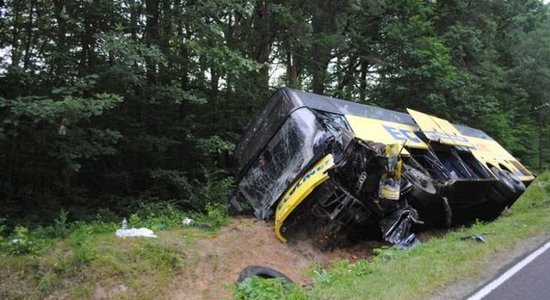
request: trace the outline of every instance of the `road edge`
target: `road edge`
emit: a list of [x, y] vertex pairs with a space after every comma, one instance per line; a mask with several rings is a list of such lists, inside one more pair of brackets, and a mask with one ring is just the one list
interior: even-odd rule
[[484, 287], [489, 284], [509, 269], [538, 249], [544, 246], [550, 239], [550, 233], [543, 232], [518, 241], [511, 247], [502, 250], [485, 262], [480, 264], [479, 268], [484, 271], [471, 278], [464, 278], [444, 287], [439, 291], [431, 295], [429, 299], [435, 300], [452, 299], [466, 299], [474, 295]]

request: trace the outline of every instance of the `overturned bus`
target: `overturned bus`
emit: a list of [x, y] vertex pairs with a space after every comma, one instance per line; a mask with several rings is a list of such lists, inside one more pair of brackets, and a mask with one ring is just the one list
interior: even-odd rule
[[535, 177], [515, 158], [494, 140], [481, 130], [452, 124], [446, 120], [409, 109], [408, 114], [282, 87], [267, 101], [238, 144], [235, 151], [237, 187], [231, 202], [238, 210], [242, 203], [248, 203], [257, 218], [275, 220], [275, 235], [284, 243], [289, 238], [309, 237], [323, 248], [338, 246], [359, 239], [382, 238], [391, 243], [406, 248], [418, 242], [413, 232], [421, 229], [470, 224], [476, 220], [489, 221], [498, 217], [504, 208], [511, 206]]

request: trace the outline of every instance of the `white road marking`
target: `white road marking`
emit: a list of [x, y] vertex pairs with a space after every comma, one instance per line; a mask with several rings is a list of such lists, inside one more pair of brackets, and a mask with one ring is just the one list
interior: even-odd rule
[[466, 300], [479, 300], [483, 298], [519, 271], [535, 259], [540, 255], [550, 248], [550, 241], [544, 245], [519, 262], [499, 277], [490, 283], [473, 295]]

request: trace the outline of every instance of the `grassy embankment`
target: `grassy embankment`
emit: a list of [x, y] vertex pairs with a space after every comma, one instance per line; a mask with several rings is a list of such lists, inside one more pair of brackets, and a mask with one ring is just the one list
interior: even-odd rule
[[[494, 222], [485, 224], [479, 223], [469, 228], [456, 229], [439, 238], [434, 238], [409, 250], [401, 250], [392, 248], [380, 250], [372, 262], [364, 260], [351, 264], [345, 261], [334, 262], [328, 270], [318, 268], [312, 271], [313, 287], [307, 290], [293, 288], [289, 292], [277, 287], [278, 283], [268, 283], [264, 280], [254, 280], [242, 285], [235, 295], [244, 298], [248, 295], [256, 295], [296, 299], [423, 299], [436, 292], [442, 287], [464, 278], [471, 278], [482, 274], [485, 263], [496, 255], [507, 251], [527, 237], [548, 233], [550, 226], [550, 172], [544, 172], [529, 188], [513, 207]], [[482, 243], [465, 237], [481, 234], [485, 236], [487, 243]]]
[[191, 262], [186, 253], [195, 247], [197, 239], [206, 238], [216, 228], [227, 222], [227, 213], [218, 207], [212, 207], [207, 215], [193, 215], [194, 219], [214, 225], [211, 231], [182, 226], [183, 213], [168, 206], [152, 206], [145, 206], [129, 218], [129, 227], [148, 227], [154, 230], [159, 238], [119, 238], [113, 234], [120, 226], [119, 222], [97, 220], [85, 223], [67, 223], [67, 214], [62, 211], [54, 226], [36, 228], [32, 230], [22, 227], [16, 228], [9, 237], [0, 238], [0, 299], [41, 299], [50, 297], [57, 299], [107, 298], [112, 299], [154, 299], [161, 298], [168, 292], [171, 281]]

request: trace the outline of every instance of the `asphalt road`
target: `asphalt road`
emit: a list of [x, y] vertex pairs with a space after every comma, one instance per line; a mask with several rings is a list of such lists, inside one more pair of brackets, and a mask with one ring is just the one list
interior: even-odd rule
[[529, 300], [550, 300], [550, 240], [544, 244], [511, 266], [511, 267], [500, 274], [492, 281], [473, 295], [468, 298], [468, 300], [474, 300], [478, 299], [489, 300], [503, 300], [514, 299]]

